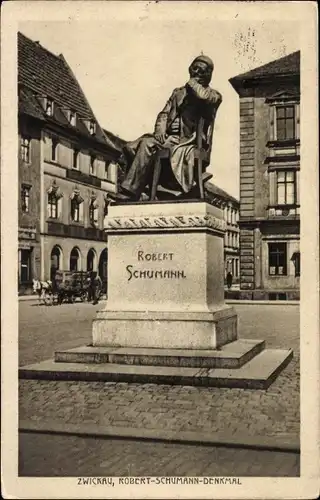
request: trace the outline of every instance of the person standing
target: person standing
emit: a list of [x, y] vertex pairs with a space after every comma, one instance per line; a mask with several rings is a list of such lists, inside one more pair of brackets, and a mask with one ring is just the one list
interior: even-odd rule
[[232, 283], [233, 277], [231, 272], [229, 271], [227, 274], [227, 285], [228, 289], [230, 289], [232, 285]]
[[102, 282], [100, 277], [97, 272], [92, 272], [92, 291], [93, 305], [94, 305], [98, 304], [102, 287]]

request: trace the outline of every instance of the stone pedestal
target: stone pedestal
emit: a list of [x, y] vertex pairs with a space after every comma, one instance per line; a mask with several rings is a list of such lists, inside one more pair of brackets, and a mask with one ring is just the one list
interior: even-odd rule
[[93, 345], [97, 346], [198, 349], [214, 349], [237, 339], [237, 317], [233, 308], [226, 305], [224, 301], [224, 251], [223, 240], [225, 225], [220, 209], [199, 200], [199, 202], [163, 203], [137, 203], [111, 206], [106, 220], [108, 237], [108, 299], [105, 309], [99, 312], [93, 323]]

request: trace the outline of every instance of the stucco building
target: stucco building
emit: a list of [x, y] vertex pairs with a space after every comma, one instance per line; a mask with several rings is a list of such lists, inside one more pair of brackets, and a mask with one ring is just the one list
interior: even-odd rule
[[226, 231], [224, 237], [224, 263], [225, 279], [229, 271], [233, 275], [233, 283], [239, 283], [239, 228], [238, 224], [239, 214], [239, 207], [240, 205], [238, 200], [211, 182], [207, 182], [205, 185], [206, 200], [211, 204], [219, 207], [223, 210], [223, 214], [226, 225]]
[[298, 51], [230, 79], [231, 84], [240, 97], [240, 215], [239, 219], [240, 233], [240, 286], [242, 298], [257, 299], [299, 299], [300, 263], [299, 241], [300, 237], [300, 202], [299, 185], [300, 163], [300, 52]]
[[107, 242], [103, 228], [108, 193], [116, 190], [117, 167], [116, 162], [120, 152], [119, 141], [111, 134], [101, 128], [75, 76], [62, 55], [57, 56], [19, 32], [18, 38], [18, 110], [19, 168], [19, 253], [18, 280], [20, 294], [30, 289], [33, 278], [44, 280], [52, 277], [56, 269], [69, 270], [97, 270], [105, 280], [107, 265]]

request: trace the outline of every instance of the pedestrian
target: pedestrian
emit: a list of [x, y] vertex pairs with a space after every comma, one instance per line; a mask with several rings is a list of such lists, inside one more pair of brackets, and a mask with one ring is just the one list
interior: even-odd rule
[[88, 302], [91, 302], [93, 300], [94, 288], [94, 272], [92, 271], [90, 271], [89, 276], [87, 280], [88, 281], [87, 294], [87, 298]]
[[98, 304], [102, 287], [102, 282], [100, 277], [97, 272], [92, 272], [92, 277], [93, 275], [92, 281], [93, 285], [92, 287], [93, 305], [94, 305]]
[[231, 272], [229, 271], [227, 274], [227, 285], [228, 289], [230, 289], [232, 285], [232, 283], [233, 277]]

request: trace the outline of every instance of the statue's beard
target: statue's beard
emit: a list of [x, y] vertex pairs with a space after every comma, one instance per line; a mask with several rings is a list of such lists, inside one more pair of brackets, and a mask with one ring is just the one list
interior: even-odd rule
[[211, 80], [211, 76], [212, 76], [211, 72], [200, 76], [192, 71], [191, 69], [189, 73], [191, 78], [195, 78], [200, 84], [204, 86], [208, 86]]

